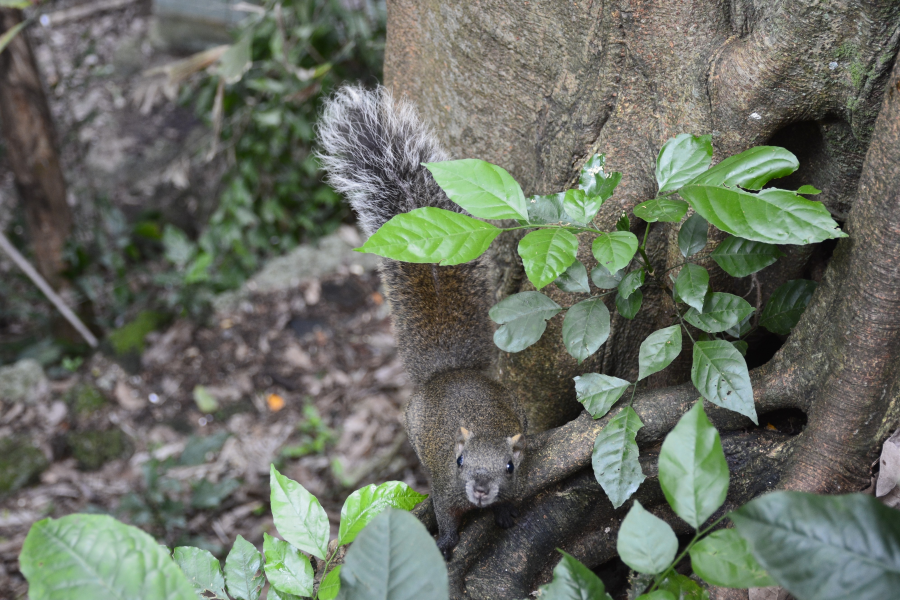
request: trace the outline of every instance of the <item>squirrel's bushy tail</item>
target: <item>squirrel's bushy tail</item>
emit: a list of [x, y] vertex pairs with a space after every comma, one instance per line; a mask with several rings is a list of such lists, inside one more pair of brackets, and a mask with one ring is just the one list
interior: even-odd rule
[[390, 91], [380, 86], [372, 91], [356, 86], [345, 86], [336, 92], [326, 105], [318, 125], [318, 137], [321, 150], [318, 156], [324, 169], [328, 173], [327, 182], [337, 191], [344, 194], [358, 214], [360, 225], [369, 236], [393, 216], [418, 208], [431, 206], [462, 213], [461, 208], [449, 200], [421, 163], [442, 161], [448, 158], [427, 126], [421, 122], [414, 106], [406, 100], [394, 100]]
[[[346, 196], [357, 213], [362, 228], [369, 236], [393, 216], [421, 207], [436, 207], [459, 212], [465, 212], [449, 200], [422, 163], [446, 160], [447, 156], [428, 127], [421, 122], [413, 105], [406, 100], [395, 100], [387, 89], [380, 87], [373, 91], [347, 85], [342, 88], [327, 102], [318, 126], [319, 158], [331, 185]], [[384, 260], [382, 272], [400, 354], [413, 383], [422, 385], [438, 373], [463, 369], [485, 370], [491, 366], [497, 353], [492, 341], [493, 325], [487, 315], [492, 303], [485, 268], [478, 262], [446, 267], [429, 264], [415, 264]]]

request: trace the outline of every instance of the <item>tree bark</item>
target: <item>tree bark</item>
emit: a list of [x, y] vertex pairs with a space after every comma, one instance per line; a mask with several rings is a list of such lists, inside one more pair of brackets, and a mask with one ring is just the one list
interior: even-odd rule
[[[831, 247], [789, 249], [788, 256], [757, 275], [763, 302], [783, 282], [804, 276], [822, 280], [801, 322], [770, 361], [773, 337], [752, 339], [749, 360], [763, 365], [750, 372], [761, 423], [779, 410], [803, 411], [808, 425], [798, 436], [770, 434], [736, 414], [710, 406], [710, 416], [723, 435], [732, 471], [731, 508], [775, 487], [830, 493], [863, 490], [879, 444], [900, 422], [900, 94], [900, 67], [893, 67], [900, 42], [900, 5], [890, 1], [822, 3], [811, 0], [761, 4], [744, 0], [577, 2], [390, 0], [385, 72], [387, 84], [412, 98], [455, 158], [479, 157], [507, 168], [529, 194], [557, 192], [572, 185], [583, 162], [596, 151], [606, 153], [608, 169], [625, 173], [618, 190], [599, 212], [594, 225], [609, 231], [622, 212], [655, 195], [654, 160], [663, 141], [679, 133], [712, 134], [716, 161], [756, 145], [777, 144], [796, 152], [802, 164], [798, 173], [776, 183], [784, 188], [807, 183], [824, 190], [819, 198], [852, 236], [838, 243], [826, 270], [819, 265]], [[629, 504], [615, 512], [593, 478], [589, 462], [594, 438], [610, 417], [594, 421], [574, 403], [573, 376], [592, 371], [635, 380], [639, 343], [652, 331], [671, 324], [671, 299], [661, 290], [645, 290], [644, 309], [633, 322], [614, 316], [611, 337], [595, 356], [578, 366], [561, 345], [561, 318], [552, 319], [542, 341], [521, 353], [501, 356], [501, 377], [515, 388], [529, 410], [529, 450], [522, 516], [515, 528], [500, 533], [486, 517], [475, 517], [465, 528], [450, 567], [453, 598], [524, 597], [551, 574], [559, 546], [594, 568], [615, 557], [615, 534]], [[666, 507], [655, 479], [654, 449], [698, 396], [688, 381], [689, 360], [682, 360], [639, 391], [633, 404], [645, 425], [638, 436], [646, 480], [636, 497], [682, 532], [685, 527]], [[515, 257], [515, 239], [508, 235], [495, 253], [498, 296], [530, 288]], [[678, 224], [653, 224], [648, 246], [653, 264], [668, 268], [680, 262], [675, 236]], [[733, 279], [707, 259], [713, 289], [744, 295], [750, 291], [751, 278]], [[547, 289], [545, 293], [566, 307], [584, 298]], [[584, 238], [578, 256], [590, 269], [593, 259]], [[643, 224], [632, 218], [633, 232], [643, 234]], [[722, 239], [712, 234], [706, 253]]]
[[[56, 139], [52, 120], [32, 51], [25, 31], [21, 31], [0, 55], [0, 127], [29, 229], [38, 270], [53, 287], [58, 289], [61, 282], [60, 275], [64, 269], [63, 249], [72, 225], [72, 213], [66, 201], [66, 187], [56, 146]], [[0, 7], [0, 35], [23, 21], [22, 11]]]

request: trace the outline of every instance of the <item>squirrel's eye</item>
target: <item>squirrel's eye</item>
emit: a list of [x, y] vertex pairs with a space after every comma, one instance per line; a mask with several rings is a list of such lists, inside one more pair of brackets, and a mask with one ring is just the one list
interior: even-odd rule
[[514, 466], [512, 462], [509, 462], [507, 465], [507, 471], [510, 475], [511, 474], [514, 472]]
[[456, 461], [458, 466], [461, 467], [463, 464], [463, 457], [461, 454]]

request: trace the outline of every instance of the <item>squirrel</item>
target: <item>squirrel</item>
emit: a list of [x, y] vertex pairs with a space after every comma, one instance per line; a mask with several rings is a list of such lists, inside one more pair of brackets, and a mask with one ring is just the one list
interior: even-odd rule
[[[458, 530], [462, 516], [470, 510], [492, 506], [496, 524], [504, 529], [514, 525], [517, 474], [525, 451], [526, 416], [515, 395], [490, 376], [497, 353], [492, 341], [493, 326], [487, 315], [491, 304], [485, 264], [480, 260], [453, 266], [408, 263], [384, 259], [381, 272], [401, 359], [415, 388], [406, 410], [406, 428], [415, 452], [431, 478], [433, 504], [439, 530], [437, 544], [447, 561], [459, 539]], [[320, 161], [334, 190], [343, 193], [357, 213], [360, 226], [368, 236], [394, 216], [420, 207], [435, 207], [466, 214], [462, 208], [450, 201], [422, 163], [442, 161], [448, 158], [429, 128], [421, 122], [414, 106], [406, 100], [396, 100], [384, 86], [371, 91], [355, 86], [344, 86], [327, 101], [317, 128]]]

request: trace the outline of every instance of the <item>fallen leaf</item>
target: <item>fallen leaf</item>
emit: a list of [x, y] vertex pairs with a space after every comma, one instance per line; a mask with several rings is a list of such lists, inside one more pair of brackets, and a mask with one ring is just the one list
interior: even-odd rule
[[878, 480], [876, 486], [876, 497], [880, 498], [886, 495], [896, 488], [900, 482], [900, 429], [885, 441], [879, 461], [879, 469]]
[[114, 395], [118, 403], [127, 410], [134, 411], [142, 409], [146, 405], [146, 401], [121, 378], [116, 384], [114, 391]]

